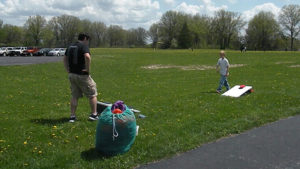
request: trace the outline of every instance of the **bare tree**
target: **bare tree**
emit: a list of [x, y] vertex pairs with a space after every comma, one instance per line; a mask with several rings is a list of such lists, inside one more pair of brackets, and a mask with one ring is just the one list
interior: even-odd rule
[[69, 45], [71, 43], [75, 40], [76, 40], [76, 35], [79, 33], [80, 29], [80, 19], [74, 16], [66, 15], [61, 15], [63, 16], [59, 16], [57, 20], [58, 26], [61, 33], [60, 36], [61, 34], [62, 45], [65, 46]]
[[294, 48], [294, 41], [299, 34], [300, 32], [300, 5], [286, 5], [288, 6], [284, 6], [281, 10], [281, 12], [279, 16], [279, 21], [281, 25], [285, 31], [285, 34], [290, 37], [290, 42], [291, 40], [290, 47], [292, 51]]
[[95, 47], [104, 46], [105, 46], [106, 37], [107, 29], [106, 25], [102, 22], [93, 22], [92, 27], [92, 33], [93, 31], [92, 35], [91, 35], [94, 40], [95, 46]]

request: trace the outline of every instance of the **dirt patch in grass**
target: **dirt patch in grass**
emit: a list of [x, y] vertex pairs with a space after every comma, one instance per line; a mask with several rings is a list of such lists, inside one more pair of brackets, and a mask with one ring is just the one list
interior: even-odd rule
[[[164, 65], [156, 64], [158, 65], [154, 65], [142, 66], [143, 69], [155, 70], [162, 69], [168, 69], [175, 68], [183, 70], [208, 70], [217, 68], [215, 66], [205, 65], [194, 65], [186, 66], [170, 65]], [[244, 64], [234, 64], [230, 65], [230, 68], [233, 68], [247, 66]]]
[[299, 68], [300, 66], [300, 65], [292, 65], [288, 67], [295, 68]]
[[282, 62], [277, 62], [274, 64], [290, 64], [295, 62], [288, 61], [284, 61]]

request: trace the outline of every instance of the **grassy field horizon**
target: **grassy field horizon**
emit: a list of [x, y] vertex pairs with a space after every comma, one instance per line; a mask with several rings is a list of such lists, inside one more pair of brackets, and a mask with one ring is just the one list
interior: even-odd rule
[[133, 168], [139, 165], [169, 157], [192, 149], [213, 141], [279, 120], [283, 118], [300, 114], [300, 90], [298, 86], [300, 82], [300, 52], [258, 52], [251, 51], [244, 53], [237, 51], [226, 51], [227, 57], [231, 65], [236, 65], [230, 71], [229, 82], [231, 86], [244, 84], [253, 86], [254, 93], [238, 98], [222, 97], [215, 92], [219, 82], [219, 76], [214, 68], [217, 62], [219, 50], [166, 50], [140, 49], [91, 49], [92, 61], [91, 75], [97, 84], [99, 94], [98, 100], [109, 102], [123, 100], [126, 104], [134, 107], [147, 116], [144, 120], [137, 118], [137, 123], [140, 127], [140, 131], [129, 153], [108, 158], [102, 156], [95, 151], [95, 133], [97, 122], [91, 122], [87, 120], [90, 112], [87, 98], [80, 99], [77, 114], [78, 121], [73, 124], [67, 122], [69, 115], [69, 104], [70, 94], [68, 78], [61, 62], [35, 65], [13, 66], [0, 66], [0, 93], [0, 130], [0, 168], [104, 168]]

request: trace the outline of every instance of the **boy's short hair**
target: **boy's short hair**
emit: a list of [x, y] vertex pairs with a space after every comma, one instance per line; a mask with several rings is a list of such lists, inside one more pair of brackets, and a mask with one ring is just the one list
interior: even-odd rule
[[90, 38], [90, 36], [88, 34], [84, 33], [79, 33], [78, 38], [79, 41], [83, 41], [86, 37], [86, 40], [89, 40]]
[[220, 53], [221, 54], [225, 56], [225, 51], [223, 50], [221, 50]]

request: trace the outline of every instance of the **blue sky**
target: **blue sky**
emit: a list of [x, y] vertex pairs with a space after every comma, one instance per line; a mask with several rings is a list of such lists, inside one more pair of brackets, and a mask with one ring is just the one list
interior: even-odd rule
[[42, 15], [48, 20], [55, 16], [66, 14], [76, 16], [82, 19], [88, 19], [92, 21], [101, 21], [108, 25], [115, 24], [120, 25], [126, 29], [131, 28], [143, 27], [147, 29], [154, 23], [159, 21], [159, 20], [164, 13], [169, 10], [180, 11], [194, 15], [198, 13], [213, 16], [214, 12], [220, 9], [223, 9], [241, 13], [244, 19], [248, 21], [256, 14], [261, 11], [271, 11], [275, 16], [279, 15], [282, 6], [290, 4], [300, 4], [300, 0], [75, 0], [77, 1], [71, 0], [0, 0], [0, 18], [7, 24], [22, 26], [29, 16], [38, 15]]

